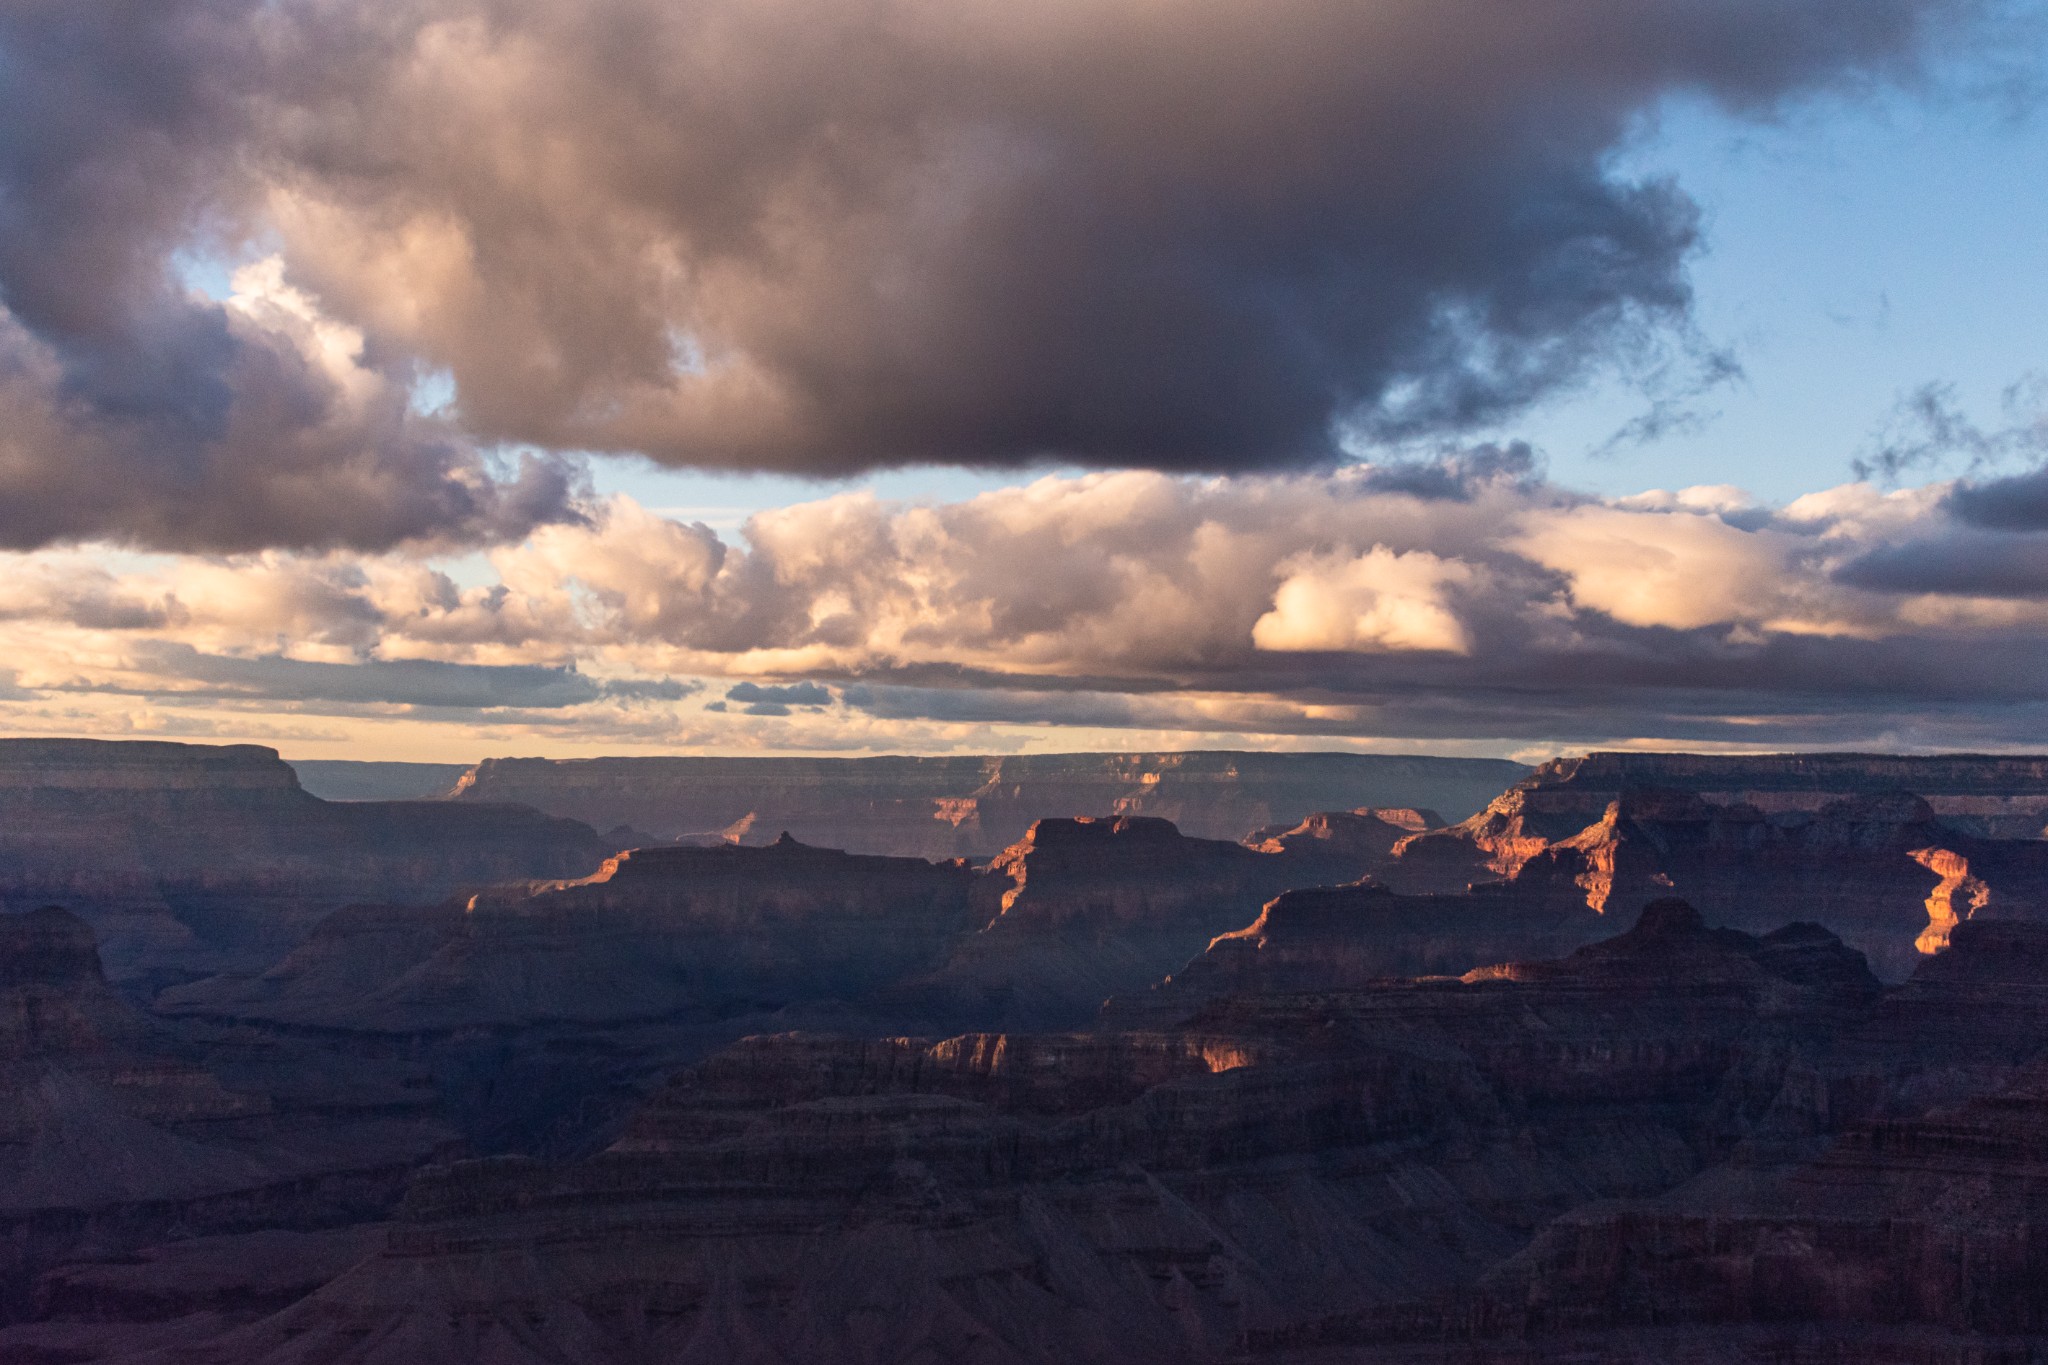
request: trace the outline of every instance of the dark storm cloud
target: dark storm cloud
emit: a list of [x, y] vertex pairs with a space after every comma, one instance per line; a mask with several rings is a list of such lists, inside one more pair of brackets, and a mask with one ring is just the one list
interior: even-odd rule
[[1532, 448], [1526, 442], [1513, 442], [1503, 445], [1483, 445], [1460, 451], [1446, 452], [1433, 459], [1392, 462], [1368, 467], [1364, 485], [1373, 492], [1402, 493], [1418, 498], [1469, 501], [1479, 489], [1494, 483], [1529, 485], [1539, 481], [1542, 467]]
[[234, 309], [194, 294], [178, 280], [178, 264], [237, 247], [238, 234], [262, 230], [252, 200], [272, 186], [253, 120], [279, 75], [271, 46], [277, 7], [227, 0], [78, 5], [29, 0], [0, 9], [0, 547], [102, 536], [161, 548], [383, 547], [418, 538], [501, 539], [571, 515], [574, 471], [552, 456], [527, 456], [499, 469], [456, 427], [410, 409], [414, 361], [402, 355], [326, 355], [316, 325], [274, 300]]
[[[741, 682], [731, 687], [725, 694], [725, 701], [748, 705], [750, 714], [789, 714], [789, 707], [817, 707], [830, 705], [833, 699], [830, 690], [811, 681], [779, 686], [765, 686], [749, 682]], [[765, 707], [778, 708], [772, 711], [758, 710]]]
[[[105, 534], [172, 548], [394, 543], [427, 535], [489, 540], [570, 514], [567, 476], [545, 463], [494, 478], [477, 445], [643, 451], [667, 463], [837, 473], [900, 462], [1018, 463], [1053, 454], [1080, 463], [1229, 471], [1327, 460], [1339, 435], [1426, 437], [1502, 416], [1684, 318], [1697, 214], [1676, 185], [1617, 177], [1607, 159], [1635, 117], [1671, 90], [1699, 91], [1746, 110], [1851, 76], [1895, 68], [1978, 8], [1968, 0], [1330, 0], [991, 3], [986, 0], [409, 0], [369, 6], [302, 0], [163, 0], [97, 5], [21, 0], [0, 14], [0, 394], [0, 543]], [[347, 376], [303, 317], [191, 298], [176, 280], [179, 260], [275, 252], [287, 286], [362, 336]], [[457, 384], [453, 419], [424, 418], [407, 404], [415, 380], [445, 371]]]
[[606, 685], [567, 668], [525, 665], [487, 666], [424, 660], [377, 660], [346, 664], [298, 660], [276, 656], [238, 657], [206, 653], [181, 643], [154, 641], [136, 646], [133, 656], [138, 667], [166, 679], [203, 686], [221, 697], [294, 702], [355, 703], [462, 709], [511, 707], [551, 709], [582, 705], [607, 696]]
[[[1963, 530], [1958, 533], [1918, 540], [1876, 550], [1843, 566], [1835, 575], [1836, 580], [1849, 585], [1889, 592], [1935, 593], [1993, 597], [2032, 598], [2048, 596], [2048, 535]], [[2048, 515], [2048, 496], [2044, 496], [2040, 511]], [[2048, 518], [2037, 524], [2048, 526]]]
[[1961, 520], [1976, 526], [2013, 531], [2048, 530], [2048, 466], [2020, 474], [1978, 483], [1966, 482], [1958, 485], [1949, 498], [1950, 509]]

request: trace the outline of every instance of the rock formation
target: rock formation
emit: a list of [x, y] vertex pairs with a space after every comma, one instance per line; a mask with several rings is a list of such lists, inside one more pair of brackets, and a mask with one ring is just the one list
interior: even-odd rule
[[1218, 997], [1361, 988], [1393, 978], [1460, 975], [1492, 963], [1559, 955], [1614, 930], [1612, 921], [1587, 907], [1573, 884], [1552, 882], [1540, 889], [1532, 878], [1527, 885], [1489, 884], [1460, 895], [1400, 895], [1374, 881], [1288, 891], [1268, 902], [1250, 925], [1214, 937], [1203, 953], [1146, 989], [1121, 994], [1104, 1006], [1103, 1021], [1114, 1026], [1169, 1026], [1183, 1021]]
[[251, 978], [224, 977], [166, 991], [157, 1004], [163, 1013], [406, 1036], [557, 1023], [609, 1024], [676, 1016], [704, 1019], [775, 1011], [789, 1004], [855, 1000], [910, 973], [933, 968], [947, 944], [973, 927], [970, 868], [911, 859], [859, 857], [783, 839], [767, 847], [659, 848], [620, 852], [587, 878], [489, 888], [430, 908], [353, 906], [322, 921], [305, 944], [267, 971]]
[[[1867, 955], [1881, 975], [1902, 980], [1927, 953], [1939, 951], [1953, 925], [1974, 916], [2048, 917], [2048, 840], [1987, 838], [1972, 832], [1985, 822], [1941, 816], [1932, 800], [1908, 791], [1877, 789], [1832, 796], [1795, 776], [1757, 793], [1771, 809], [1742, 800], [1716, 801], [1694, 789], [1629, 786], [1615, 792], [1580, 781], [1589, 770], [1605, 782], [1668, 772], [1700, 783], [1738, 776], [1760, 785], [1769, 771], [1751, 759], [1729, 772], [1708, 763], [1699, 771], [1666, 755], [1594, 755], [1610, 765], [1553, 763], [1460, 825], [1406, 836], [1370, 867], [1371, 874], [1403, 893], [1446, 893], [1471, 885], [1577, 884], [1589, 909], [1630, 914], [1649, 899], [1675, 892], [1692, 900], [1715, 922], [1758, 931], [1800, 917], [1825, 924]], [[1858, 767], [1846, 760], [1817, 766], [1847, 786], [1843, 773], [1898, 776], [1889, 760]], [[1954, 787], [1971, 768], [1933, 765], [1932, 773]], [[1991, 769], [2018, 784], [2004, 760], [1984, 760]]]
[[[1215, 840], [1141, 813], [1038, 820], [987, 864], [847, 854], [791, 840], [634, 848], [559, 876], [489, 876], [494, 824], [427, 848], [449, 825], [385, 844], [302, 792], [264, 751], [117, 752], [63, 781], [35, 773], [23, 846], [93, 889], [92, 833], [126, 828], [138, 885], [194, 936], [210, 925], [200, 889], [290, 885], [389, 888], [398, 868], [440, 888], [424, 903], [360, 895], [274, 960], [160, 990], [146, 1014], [103, 975], [88, 924], [54, 908], [0, 916], [0, 1361], [230, 1365], [336, 1362], [1113, 1362], [1984, 1362], [2048, 1354], [2048, 1185], [2048, 840], [1987, 837], [2026, 803], [2027, 761], [1715, 760], [1630, 755], [1551, 766], [1463, 825], [1350, 800]], [[187, 872], [202, 855], [159, 846], [137, 809], [215, 826], [219, 882]], [[472, 796], [387, 811], [471, 811]]]
[[318, 1112], [304, 1113], [287, 1097], [224, 1087], [219, 1077], [108, 987], [88, 924], [63, 910], [51, 907], [0, 916], [0, 1312], [23, 1306], [27, 1277], [43, 1266], [87, 1248], [105, 1256], [179, 1228], [186, 1233], [258, 1223], [284, 1227], [359, 1217], [388, 1207], [410, 1170], [446, 1144], [451, 1134], [388, 1100], [353, 1108], [343, 1096], [326, 1095]]
[[1904, 792], [1919, 796], [1950, 829], [1987, 838], [2040, 838], [2048, 824], [2048, 757], [1949, 755], [1930, 757], [1854, 754], [1709, 755], [1643, 752], [1600, 752], [1548, 761], [1515, 784], [1522, 797], [1514, 801], [1535, 831], [1554, 838], [1561, 824], [1578, 828], [1597, 820], [1606, 806], [1625, 792], [1646, 789], [1691, 793], [1712, 804], [1746, 804], [1767, 814], [1816, 811], [1841, 798]]
[[1169, 821], [1144, 817], [1041, 819], [977, 879], [976, 901], [984, 919], [976, 932], [952, 944], [944, 965], [892, 993], [908, 1027], [1042, 1028], [1082, 1026], [1112, 994], [1140, 989], [1180, 965], [1220, 933], [1244, 923], [1264, 901], [1283, 888], [1320, 879], [1331, 868], [1328, 855], [1255, 850], [1234, 842], [1185, 837]]
[[1180, 753], [867, 758], [863, 759], [725, 758], [490, 759], [478, 765], [460, 784], [459, 799], [516, 802], [607, 830], [624, 824], [666, 839], [727, 839], [761, 844], [785, 829], [806, 843], [863, 853], [944, 858], [991, 856], [1020, 839], [1042, 817], [1139, 815], [1167, 818], [1194, 837], [1234, 839], [1261, 825], [1293, 825], [1314, 812], [1378, 805], [1420, 805], [1464, 816], [1529, 770], [1505, 761], [1370, 755], [1188, 752]]
[[449, 796], [469, 768], [462, 764], [345, 760], [314, 760], [294, 759], [289, 762], [305, 791], [327, 801], [374, 801], [439, 799]]
[[149, 986], [226, 969], [260, 969], [284, 954], [322, 915], [351, 901], [430, 902], [464, 886], [516, 878], [583, 875], [611, 851], [589, 828], [517, 807], [447, 803], [326, 803], [306, 794], [274, 751], [260, 747], [0, 739], [0, 911], [62, 903], [95, 925], [110, 974]]
[[1705, 927], [1685, 906], [1657, 905], [1631, 933], [1548, 965], [1347, 992], [1228, 998], [1173, 1032], [868, 1040], [792, 1035], [753, 1038], [677, 1077], [600, 1157], [558, 1168], [516, 1158], [463, 1163], [424, 1175], [381, 1251], [288, 1308], [181, 1346], [180, 1361], [259, 1362], [347, 1355], [364, 1365], [432, 1358], [776, 1361], [953, 1359], [1176, 1362], [1264, 1357], [1319, 1343], [1371, 1343], [1423, 1323], [1492, 1331], [1490, 1287], [1534, 1238], [1592, 1200], [1654, 1199], [1722, 1165], [1747, 1142], [1825, 1130], [1809, 1101], [1814, 1056], [1871, 1012], [1882, 990], [1853, 953], [1812, 928], [1763, 938]]

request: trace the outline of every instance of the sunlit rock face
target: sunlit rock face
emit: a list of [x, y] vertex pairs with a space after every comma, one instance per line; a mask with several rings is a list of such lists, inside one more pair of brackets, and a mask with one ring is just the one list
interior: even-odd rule
[[1109, 995], [1146, 986], [1200, 952], [1215, 935], [1244, 925], [1275, 892], [1332, 874], [1355, 879], [1363, 867], [1325, 849], [1262, 852], [1232, 841], [1188, 839], [1163, 819], [1043, 820], [987, 868], [814, 849], [786, 836], [767, 846], [659, 847], [622, 852], [587, 879], [489, 887], [430, 908], [349, 906], [316, 926], [306, 942], [264, 973], [225, 976], [167, 990], [157, 1004], [166, 1013], [277, 1025], [416, 1034], [561, 1022], [597, 1025], [666, 1018], [715, 1019], [831, 1005], [858, 1007], [880, 1027], [904, 1029], [1084, 1025]]
[[976, 932], [951, 945], [944, 964], [927, 976], [906, 982], [893, 994], [910, 1017], [927, 1027], [1054, 1028], [1084, 1026], [1111, 996], [1143, 989], [1199, 953], [1217, 935], [1244, 926], [1268, 898], [1289, 887], [1358, 879], [1378, 857], [1372, 846], [1347, 848], [1314, 838], [1295, 846], [1269, 840], [1256, 845], [1189, 837], [1161, 818], [1125, 817], [1040, 820], [977, 879], [974, 895], [983, 919]]
[[1268, 902], [1250, 925], [1216, 936], [1201, 953], [1160, 981], [1106, 1001], [1102, 1019], [1109, 1025], [1161, 1027], [1187, 1020], [1212, 1000], [1233, 995], [1360, 989], [1395, 978], [1460, 975], [1497, 962], [1558, 955], [1613, 931], [1615, 922], [1588, 908], [1574, 885], [1532, 878], [1525, 884], [1488, 884], [1463, 894], [1401, 895], [1374, 881], [1288, 891]]
[[1990, 838], [2039, 838], [2048, 824], [2048, 758], [1969, 755], [1919, 756], [1827, 754], [1718, 755], [1602, 752], [1547, 761], [1519, 783], [1547, 818], [1596, 820], [1606, 804], [1630, 789], [1686, 791], [1714, 804], [1746, 804], [1768, 814], [1795, 811], [1815, 812], [1839, 798], [1905, 791], [1920, 797], [1949, 828]]
[[69, 740], [0, 740], [0, 911], [62, 903], [95, 925], [110, 976], [148, 986], [226, 969], [259, 970], [277, 959], [326, 913], [352, 901], [431, 902], [463, 886], [522, 877], [585, 875], [611, 850], [589, 828], [520, 808], [446, 803], [324, 803], [301, 790], [292, 769], [268, 748]]
[[1506, 761], [1372, 755], [1187, 752], [1183, 753], [864, 758], [860, 759], [735, 758], [493, 759], [480, 764], [459, 784], [458, 799], [516, 802], [607, 830], [624, 825], [666, 839], [726, 839], [763, 844], [785, 830], [806, 843], [864, 853], [943, 858], [992, 856], [1022, 838], [1039, 818], [1132, 815], [1169, 819], [1189, 836], [1233, 840], [1265, 825], [1293, 825], [1313, 813], [1380, 805], [1422, 805], [1458, 818], [1479, 808], [1529, 769]]
[[[1600, 754], [1549, 763], [1462, 823], [1401, 838], [1369, 871], [1401, 893], [1448, 893], [1473, 885], [1572, 881], [1592, 911], [1631, 914], [1647, 901], [1674, 892], [1692, 899], [1713, 922], [1758, 931], [1795, 919], [1813, 919], [1840, 933], [1888, 979], [1904, 979], [1925, 955], [1942, 950], [1954, 925], [1975, 916], [2022, 918], [2048, 914], [2048, 841], [1986, 834], [2015, 827], [2016, 811], [2048, 806], [2043, 760], [1990, 758], [1908, 759], [1839, 755], [1728, 758], [1687, 755]], [[1923, 790], [1883, 785], [1893, 781], [1922, 783]], [[2007, 812], [1993, 820], [1986, 801]]]

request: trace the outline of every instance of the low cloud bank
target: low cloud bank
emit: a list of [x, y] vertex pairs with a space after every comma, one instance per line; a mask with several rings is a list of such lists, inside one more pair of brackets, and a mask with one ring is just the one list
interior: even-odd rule
[[1726, 487], [1593, 499], [1547, 483], [1526, 459], [1459, 456], [1429, 472], [1359, 466], [1318, 474], [1204, 478], [1139, 472], [1048, 478], [947, 504], [890, 503], [856, 492], [760, 513], [732, 541], [617, 499], [491, 552], [483, 582], [416, 553], [165, 557], [116, 570], [90, 550], [15, 553], [0, 572], [0, 644], [8, 648], [16, 718], [98, 696], [145, 696], [155, 703], [521, 728], [576, 725], [637, 743], [879, 747], [989, 742], [993, 726], [1125, 733], [1562, 744], [1644, 737], [1691, 743], [2001, 745], [2033, 742], [2048, 687], [2048, 532], [1993, 530], [1959, 513], [1957, 483], [1886, 491], [1854, 483], [1767, 508]]

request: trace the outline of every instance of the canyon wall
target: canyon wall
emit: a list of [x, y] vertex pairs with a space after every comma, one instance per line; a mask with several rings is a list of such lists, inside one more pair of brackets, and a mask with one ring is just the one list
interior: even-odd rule
[[1573, 811], [1595, 819], [1601, 807], [1625, 790], [1648, 788], [1692, 792], [1713, 803], [1751, 805], [1767, 813], [1795, 810], [1816, 811], [1833, 799], [1906, 791], [1926, 800], [1934, 814], [1959, 831], [1995, 838], [2039, 838], [2048, 824], [2048, 757], [1980, 755], [1903, 756], [1842, 753], [1740, 755], [1598, 752], [1583, 756], [1556, 759], [1543, 764], [1520, 783], [1551, 812]]
[[[2048, 1122], [2048, 840], [2006, 837], [1949, 798], [2027, 802], [2028, 760], [1726, 759], [1625, 755], [1550, 765], [1454, 826], [1408, 791], [1238, 823], [1217, 839], [1139, 810], [1039, 818], [986, 861], [845, 853], [749, 825], [744, 842], [615, 848], [584, 825], [485, 802], [323, 803], [267, 749], [0, 747], [0, 848], [14, 888], [0, 920], [0, 1360], [34, 1362], [534, 1361], [1197, 1362], [1905, 1361], [1960, 1365], [2048, 1352], [2048, 1226], [2039, 1194]], [[150, 993], [102, 966], [92, 924], [239, 943], [240, 959]], [[882, 829], [902, 814], [858, 800], [849, 818]], [[76, 903], [79, 915], [24, 899], [42, 887]]]
[[0, 739], [0, 912], [54, 903], [68, 907], [94, 924], [110, 975], [149, 986], [226, 969], [259, 969], [276, 960], [325, 914], [352, 901], [429, 902], [462, 887], [514, 878], [582, 875], [612, 851], [587, 827], [514, 806], [441, 802], [323, 802], [302, 790], [292, 769], [269, 748], [140, 742]]
[[[1796, 1326], [1843, 1320], [1925, 1346], [1951, 1324], [2027, 1328], [2032, 1289], [1970, 1314], [1967, 1284], [2027, 1285], [2036, 1243], [2024, 1228], [1926, 1242], [1948, 1277], [1896, 1296], [1872, 1270], [1901, 1240], [1929, 1140], [1888, 1137], [1926, 1125], [1919, 1081], [1969, 1075], [2016, 1155], [2042, 1131], [2001, 1043], [1912, 1036], [1856, 953], [1810, 926], [1758, 936], [1707, 927], [1687, 905], [1660, 901], [1628, 932], [1564, 957], [1441, 980], [1228, 996], [1173, 1030], [911, 1039], [784, 1034], [751, 1038], [673, 1078], [599, 1155], [564, 1165], [501, 1157], [424, 1171], [377, 1250], [291, 1305], [189, 1328], [174, 1358], [195, 1365], [342, 1358], [368, 1365], [432, 1358], [520, 1361], [1017, 1361], [1774, 1359]], [[1824, 1235], [1781, 1293], [1713, 1293], [1711, 1278], [1768, 1289], [1769, 1277], [1724, 1255], [1800, 1256], [1743, 1225], [1753, 1189], [1854, 1187], [1853, 1233]], [[108, 1339], [105, 1306], [35, 1323], [43, 1342]], [[1968, 1000], [1976, 926], [1962, 928], [1942, 1005]], [[43, 1294], [91, 1304], [85, 1270], [43, 1279]], [[1745, 1354], [1729, 1325], [1775, 1327], [1771, 1353]], [[1703, 1204], [1725, 1220], [1726, 1236], [1679, 1226]], [[1943, 1128], [1959, 1151], [1980, 1139], [1970, 1119]], [[1992, 951], [2007, 978], [2043, 958]], [[1797, 1202], [1772, 1211], [1778, 1228], [1815, 1216]], [[132, 1341], [167, 1331], [138, 1310]], [[1645, 1351], [1628, 1333], [1648, 1328], [1664, 1347]]]
[[1041, 817], [1139, 815], [1169, 819], [1193, 837], [1236, 839], [1259, 826], [1294, 824], [1314, 812], [1372, 806], [1422, 806], [1462, 819], [1529, 770], [1506, 761], [1327, 753], [1184, 752], [1180, 753], [855, 758], [721, 758], [489, 759], [480, 764], [459, 784], [458, 799], [515, 802], [607, 830], [624, 826], [663, 839], [727, 839], [760, 844], [786, 830], [805, 843], [865, 853], [941, 858], [991, 856], [1017, 841]]

